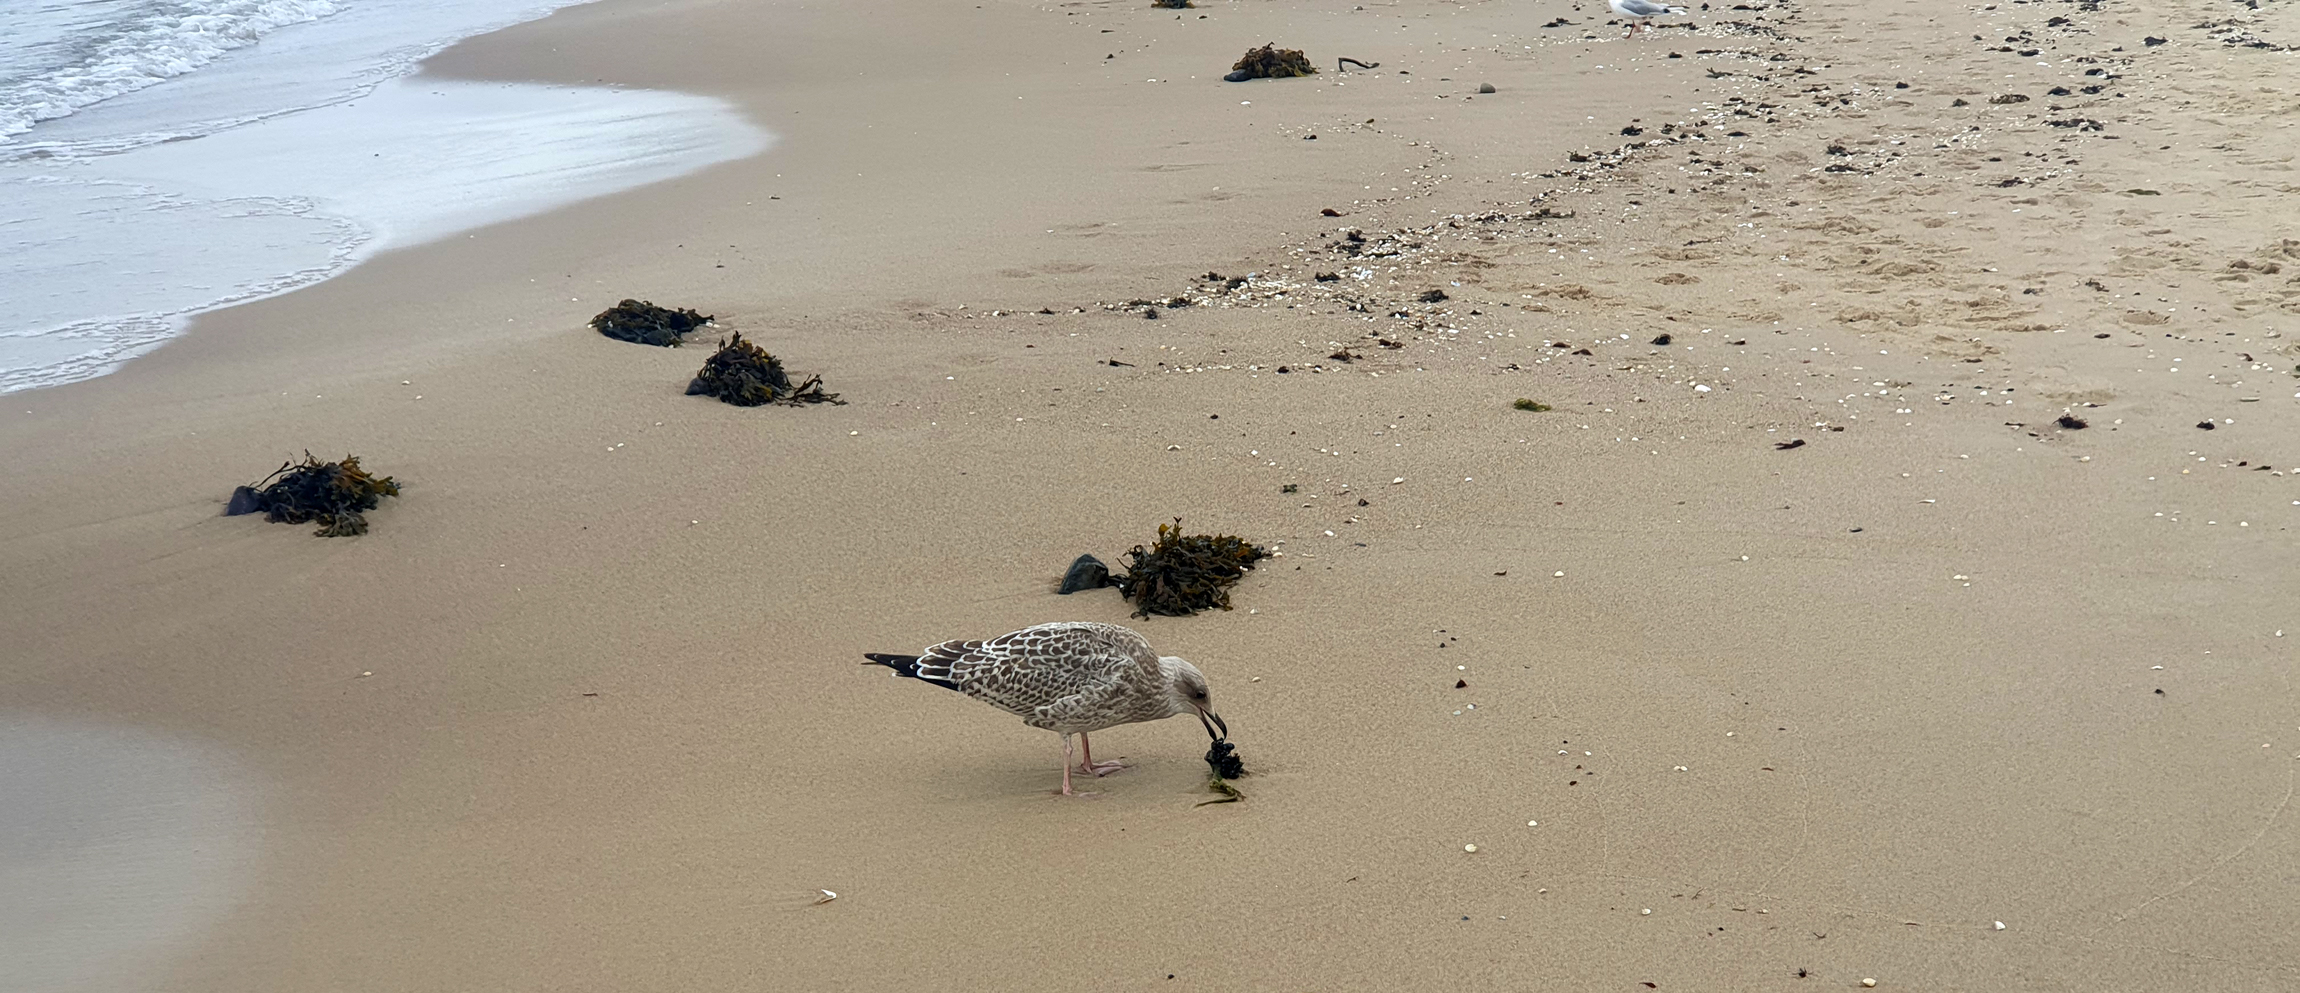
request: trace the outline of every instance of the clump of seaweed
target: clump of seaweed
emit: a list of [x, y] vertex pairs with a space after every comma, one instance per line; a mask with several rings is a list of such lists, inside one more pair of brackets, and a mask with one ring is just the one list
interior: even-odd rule
[[683, 343], [682, 335], [715, 319], [690, 309], [674, 309], [661, 307], [646, 301], [626, 299], [591, 319], [590, 326], [605, 336], [619, 340], [648, 345], [675, 347]]
[[1229, 589], [1257, 561], [1270, 555], [1269, 551], [1235, 536], [1205, 535], [1183, 535], [1178, 517], [1172, 525], [1160, 524], [1156, 542], [1148, 550], [1138, 544], [1128, 554], [1128, 574], [1113, 578], [1123, 597], [1135, 601], [1137, 619], [1153, 615], [1184, 616], [1209, 608], [1231, 609]]
[[358, 456], [347, 455], [339, 462], [321, 462], [308, 452], [302, 464], [288, 462], [253, 486], [237, 487], [226, 509], [227, 516], [262, 512], [270, 522], [297, 524], [316, 521], [321, 525], [313, 534], [323, 537], [359, 535], [369, 530], [363, 512], [377, 508], [381, 497], [398, 495], [401, 487], [390, 477], [376, 478], [361, 467]]
[[1235, 750], [1236, 746], [1225, 738], [1216, 738], [1212, 744], [1206, 758], [1214, 776], [1220, 779], [1237, 779], [1247, 774]]
[[1513, 408], [1521, 411], [1536, 412], [1548, 412], [1554, 409], [1551, 405], [1546, 404], [1527, 398], [1519, 398], [1512, 403]]
[[1233, 65], [1233, 73], [1225, 78], [1234, 81], [1256, 78], [1281, 78], [1307, 76], [1318, 72], [1301, 50], [1278, 50], [1272, 42], [1258, 48], [1249, 50]]
[[721, 342], [686, 389], [687, 395], [711, 395], [731, 405], [756, 406], [771, 404], [844, 403], [837, 394], [825, 392], [819, 375], [794, 386], [779, 359], [736, 333]]

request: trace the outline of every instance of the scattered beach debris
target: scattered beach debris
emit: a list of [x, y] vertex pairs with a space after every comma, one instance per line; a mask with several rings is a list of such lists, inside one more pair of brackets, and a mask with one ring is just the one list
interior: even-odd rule
[[2069, 430], [2081, 430], [2089, 427], [2089, 423], [2083, 419], [2070, 414], [2063, 414], [2057, 418], [2056, 423], [2059, 427]]
[[1177, 9], [1188, 9], [1196, 6], [1193, 0], [1152, 0], [1152, 6], [1156, 8]]
[[1294, 494], [1299, 492], [1299, 485], [1293, 483], [1281, 484], [1281, 493], [1286, 494]]
[[1258, 78], [1282, 78], [1308, 76], [1318, 72], [1300, 49], [1278, 50], [1273, 43], [1268, 43], [1258, 48], [1249, 50], [1233, 65], [1233, 71], [1224, 76], [1225, 80], [1235, 82]]
[[1180, 517], [1171, 525], [1159, 524], [1157, 540], [1147, 549], [1138, 544], [1128, 554], [1128, 574], [1112, 579], [1123, 597], [1136, 603], [1135, 617], [1146, 618], [1153, 614], [1182, 617], [1208, 608], [1231, 609], [1229, 587], [1257, 562], [1271, 553], [1236, 536], [1182, 534]]
[[736, 333], [723, 340], [686, 389], [687, 395], [708, 395], [737, 406], [757, 406], [769, 404], [844, 403], [837, 394], [824, 391], [819, 375], [794, 386], [779, 359]]
[[1424, 303], [1433, 303], [1442, 302], [1449, 299], [1449, 295], [1442, 289], [1433, 288], [1418, 295], [1417, 300]]
[[826, 889], [818, 889], [819, 895], [812, 901], [813, 905], [821, 905], [826, 904], [838, 898], [839, 894], [833, 891]]
[[2215, 430], [2217, 426], [2212, 420], [2207, 419], [2199, 422], [2195, 425], [2198, 429], [2205, 430]]
[[1802, 447], [1806, 445], [1806, 441], [1802, 439], [1794, 439], [1787, 442], [1777, 443], [1773, 446], [1778, 450], [1788, 450]]
[[626, 299], [592, 318], [589, 325], [603, 335], [614, 339], [641, 344], [672, 347], [682, 344], [684, 334], [714, 320], [712, 316], [701, 314], [693, 310], [665, 308], [647, 301]]
[[1481, 83], [1478, 89], [1478, 93], [1482, 95], [1497, 93], [1497, 91], [1493, 84], [1489, 83]]
[[1512, 404], [1513, 408], [1521, 411], [1536, 412], [1548, 412], [1554, 409], [1551, 405], [1546, 404], [1527, 398], [1518, 398]]
[[1653, 338], [1650, 343], [1657, 346], [1667, 346], [1671, 344], [1673, 340], [1672, 335], [1666, 333], [1662, 333]]
[[241, 486], [234, 491], [225, 511], [227, 517], [262, 512], [270, 522], [297, 524], [316, 521], [321, 525], [313, 534], [324, 537], [359, 535], [369, 530], [363, 512], [377, 508], [381, 497], [398, 495], [401, 487], [390, 477], [376, 478], [361, 467], [357, 456], [347, 455], [339, 462], [321, 462], [307, 451], [303, 463], [288, 462], [253, 486]]
[[1346, 72], [1343, 65], [1352, 65], [1367, 69], [1379, 68], [1380, 62], [1366, 62], [1346, 57], [1339, 57], [1337, 61], [1337, 72]]
[[1100, 589], [1114, 584], [1106, 565], [1091, 554], [1081, 554], [1069, 567], [1061, 583], [1058, 594], [1067, 595], [1083, 590]]

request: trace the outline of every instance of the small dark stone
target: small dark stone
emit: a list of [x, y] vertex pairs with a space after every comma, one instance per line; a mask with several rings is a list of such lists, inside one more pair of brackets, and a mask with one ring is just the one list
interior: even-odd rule
[[1794, 439], [1788, 442], [1778, 443], [1773, 446], [1778, 450], [1788, 450], [1802, 447], [1807, 443], [1802, 439]]
[[1456, 688], [1466, 688], [1467, 686], [1466, 680], [1457, 680]]
[[2144, 37], [2144, 47], [2156, 47], [2167, 43], [2168, 39], [2152, 36]]
[[1484, 83], [1479, 86], [1478, 92], [1481, 94], [1493, 94], [1497, 92], [1496, 88], [1491, 83]]
[[243, 485], [235, 489], [224, 512], [226, 516], [236, 516], [261, 512], [267, 509], [261, 493], [253, 487]]
[[1225, 81], [1236, 82], [1242, 82], [1254, 78], [1253, 74], [1246, 70], [1241, 69], [1230, 72], [1223, 77]]
[[1443, 289], [1430, 289], [1419, 295], [1417, 299], [1421, 302], [1428, 303], [1442, 302], [1450, 298]]
[[1113, 585], [1107, 566], [1090, 554], [1083, 554], [1074, 561], [1065, 574], [1058, 592], [1065, 595], [1084, 590], [1097, 589]]
[[1671, 335], [1667, 333], [1662, 333], [1651, 340], [1651, 344], [1658, 346], [1666, 346], [1671, 344], [1673, 339]]
[[2089, 427], [2088, 422], [2073, 415], [2064, 414], [2057, 418], [2056, 423], [2061, 428], [2071, 430], [2080, 430]]
[[2216, 424], [2212, 421], [2208, 419], [2195, 424], [2197, 428], [2203, 430], [2216, 430]]

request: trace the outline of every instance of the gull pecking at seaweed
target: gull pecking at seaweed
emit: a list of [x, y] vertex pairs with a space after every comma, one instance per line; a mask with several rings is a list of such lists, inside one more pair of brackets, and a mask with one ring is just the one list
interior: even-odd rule
[[1060, 734], [1064, 750], [1061, 795], [1076, 795], [1071, 786], [1071, 735], [1077, 734], [1084, 752], [1079, 772], [1099, 776], [1124, 768], [1123, 763], [1093, 761], [1088, 732], [1194, 712], [1216, 742], [1227, 735], [1226, 723], [1213, 711], [1208, 683], [1196, 667], [1182, 658], [1156, 655], [1142, 635], [1122, 626], [1095, 622], [1056, 622], [1029, 627], [985, 641], [951, 640], [929, 647], [920, 656], [864, 653], [868, 663], [892, 667], [895, 676], [913, 678], [958, 691], [1023, 718], [1026, 724]]
[[1649, 19], [1657, 16], [1687, 14], [1686, 8], [1643, 0], [1608, 0], [1609, 7], [1614, 12], [1630, 19], [1630, 26], [1624, 37], [1629, 37], [1641, 30], [1649, 28]]

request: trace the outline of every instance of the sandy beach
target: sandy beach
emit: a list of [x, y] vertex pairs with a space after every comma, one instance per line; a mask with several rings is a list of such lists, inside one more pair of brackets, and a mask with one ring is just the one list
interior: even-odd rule
[[[1346, 990], [2283, 990], [2299, 988], [2300, 549], [2300, 16], [2287, 3], [1715, 4], [1633, 38], [1598, 2], [1207, 0], [1183, 11], [1127, 2], [603, 0], [456, 45], [426, 63], [430, 78], [622, 85], [728, 99], [775, 138], [763, 155], [378, 257], [314, 287], [216, 313], [108, 377], [0, 396], [0, 784], [35, 803], [0, 802], [1, 984], [39, 991]], [[1097, 732], [1095, 751], [1133, 764], [1085, 799], [1054, 797], [1055, 736], [859, 662], [1058, 619], [1126, 623], [1205, 670], [1248, 770], [1242, 802], [1208, 806], [1202, 732], [1187, 718]], [[1115, 591], [1054, 593], [1075, 555], [1118, 561], [1172, 519], [1281, 550], [1234, 589], [1235, 610], [1137, 621]], [[305, 452], [358, 456], [406, 486], [352, 539], [220, 513], [232, 489]], [[738, 330], [843, 396], [844, 406], [739, 408], [680, 393], [717, 336]], [[608, 341], [583, 322], [626, 296], [717, 315], [687, 348]], [[1316, 77], [1222, 83], [1239, 52], [1269, 41], [1308, 52]]]

